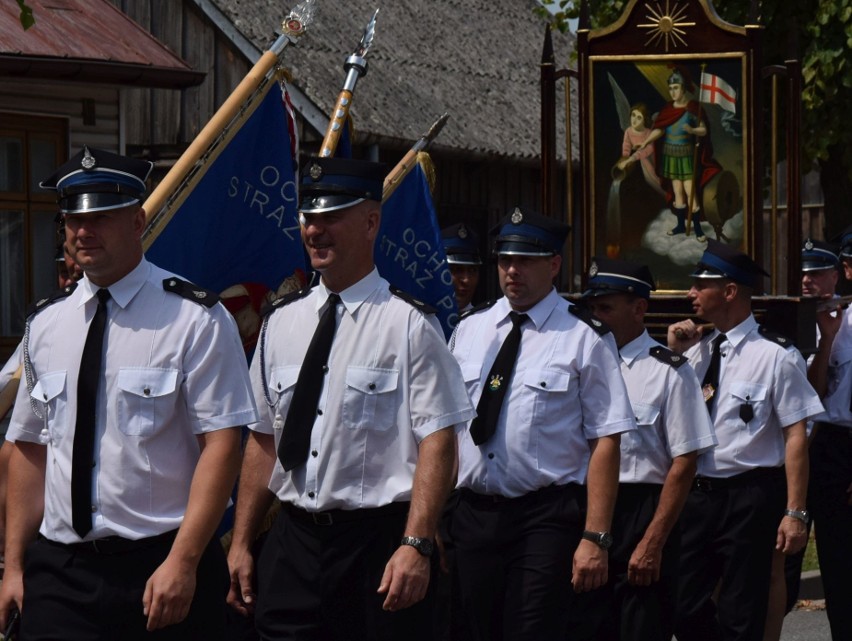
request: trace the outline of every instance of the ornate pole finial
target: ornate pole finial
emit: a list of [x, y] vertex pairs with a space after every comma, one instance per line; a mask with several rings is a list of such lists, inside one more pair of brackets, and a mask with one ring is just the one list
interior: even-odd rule
[[376, 9], [355, 51], [349, 56], [344, 64], [344, 69], [348, 72], [343, 87], [340, 92], [319, 153], [320, 157], [328, 157], [333, 156], [345, 123], [349, 115], [353, 93], [359, 78], [365, 75], [367, 71], [367, 65], [366, 56], [374, 40], [378, 9]]

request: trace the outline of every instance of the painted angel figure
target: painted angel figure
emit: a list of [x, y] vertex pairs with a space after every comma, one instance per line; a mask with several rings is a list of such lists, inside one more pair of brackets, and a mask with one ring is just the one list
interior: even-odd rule
[[644, 144], [651, 133], [653, 120], [645, 103], [639, 102], [631, 105], [624, 93], [615, 81], [611, 74], [608, 74], [610, 84], [613, 90], [620, 125], [624, 132], [621, 157], [616, 163], [615, 167], [618, 171], [613, 173], [623, 175], [636, 161], [640, 164], [645, 181], [659, 193], [664, 194], [659, 177], [655, 169], [655, 146]]

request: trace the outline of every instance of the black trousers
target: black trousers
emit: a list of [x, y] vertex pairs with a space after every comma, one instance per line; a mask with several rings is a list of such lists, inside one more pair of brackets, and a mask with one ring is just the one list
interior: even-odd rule
[[[696, 479], [696, 485], [690, 493], [681, 517], [682, 538], [675, 633], [679, 641], [761, 641], [766, 617], [771, 561], [778, 527], [785, 507], [786, 485], [784, 468], [758, 468], [732, 479]], [[711, 596], [721, 580], [718, 602], [714, 604]]]
[[145, 630], [147, 619], [143, 614], [142, 599], [146, 582], [170, 552], [172, 540], [167, 538], [152, 546], [116, 554], [104, 554], [60, 544], [40, 538], [28, 547], [25, 560], [24, 579], [24, 602], [20, 638], [29, 641], [171, 641], [224, 639], [225, 599], [229, 583], [226, 561], [219, 541], [214, 538], [207, 547], [198, 566], [195, 596], [188, 617], [182, 622], [150, 633]]
[[852, 483], [852, 428], [822, 423], [817, 426], [817, 431], [810, 446], [810, 481], [808, 505], [813, 515], [821, 577], [825, 593], [827, 613], [833, 639], [852, 639], [852, 508], [849, 504], [850, 495], [846, 492]]
[[[385, 511], [358, 510], [363, 518], [338, 522], [332, 517], [330, 524], [315, 524], [305, 513], [285, 504], [269, 534], [257, 564], [258, 592], [255, 620], [260, 639], [271, 641], [294, 640], [305, 641], [388, 641], [406, 639], [427, 641], [432, 639], [433, 579], [425, 600], [395, 613], [382, 610], [385, 595], [377, 593], [386, 564], [399, 546], [407, 518], [407, 504], [399, 504], [401, 509]], [[437, 555], [432, 556], [432, 580], [437, 570]]]
[[649, 586], [633, 586], [628, 581], [628, 565], [634, 550], [641, 540], [657, 509], [662, 488], [660, 484], [627, 483], [619, 485], [611, 530], [614, 540], [609, 552], [609, 579], [606, 585], [594, 591], [574, 595], [578, 619], [568, 637], [571, 641], [580, 640], [613, 641], [669, 641], [673, 635], [680, 538], [680, 530], [677, 524], [664, 545], [660, 579]]
[[518, 498], [502, 500], [481, 496], [462, 490], [451, 528], [456, 547], [456, 564], [462, 609], [466, 616], [468, 638], [472, 641], [536, 641], [564, 638], [568, 627], [573, 556], [582, 535], [585, 487], [571, 484], [566, 486], [549, 487]]

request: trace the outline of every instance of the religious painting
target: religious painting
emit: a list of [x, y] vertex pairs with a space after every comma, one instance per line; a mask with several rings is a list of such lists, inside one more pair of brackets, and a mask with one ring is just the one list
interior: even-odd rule
[[690, 268], [698, 262], [710, 237], [742, 248], [747, 246], [747, 137], [741, 115], [749, 110], [744, 83], [745, 55], [727, 54], [644, 57], [607, 56], [591, 58], [591, 166], [592, 245], [594, 254], [637, 261], [649, 265], [657, 281], [657, 292], [688, 289]]

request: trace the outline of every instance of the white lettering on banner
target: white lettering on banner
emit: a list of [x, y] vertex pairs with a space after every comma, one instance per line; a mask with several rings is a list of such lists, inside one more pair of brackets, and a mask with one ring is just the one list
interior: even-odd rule
[[282, 180], [280, 171], [274, 166], [268, 165], [261, 169], [259, 176], [261, 187], [256, 186], [246, 180], [242, 180], [237, 176], [231, 176], [228, 195], [232, 199], [237, 198], [252, 211], [269, 220], [274, 221], [279, 230], [287, 236], [289, 240], [300, 240], [300, 228], [298, 224], [288, 226], [289, 220], [284, 220], [288, 213], [284, 204], [270, 204], [272, 198], [289, 204], [297, 201], [297, 186], [295, 180]]
[[[385, 235], [381, 237], [379, 245], [379, 253], [391, 259], [392, 263], [398, 263], [403, 271], [408, 274], [421, 289], [425, 289], [430, 281], [437, 279], [444, 285], [448, 287], [452, 287], [452, 276], [444, 260], [428, 240], [418, 239], [415, 230], [407, 227], [402, 234], [402, 243], [398, 243]], [[453, 309], [454, 301], [451, 296], [445, 296], [440, 301], [431, 304], [447, 309]]]

